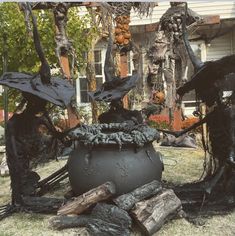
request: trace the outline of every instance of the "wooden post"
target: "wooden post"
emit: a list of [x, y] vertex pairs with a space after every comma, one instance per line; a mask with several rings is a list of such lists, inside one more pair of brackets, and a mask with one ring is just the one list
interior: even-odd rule
[[[61, 50], [59, 57], [60, 55], [59, 61], [60, 59], [60, 64], [62, 68], [61, 68], [64, 74], [68, 80], [71, 80], [71, 75], [68, 56], [67, 50], [66, 52], [64, 49], [63, 53]], [[78, 116], [75, 113], [75, 112], [72, 107], [68, 107], [67, 109], [68, 115], [68, 124], [70, 128], [75, 127], [79, 122]], [[56, 35], [60, 34], [59, 28], [58, 21], [55, 20], [56, 34]]]
[[[91, 91], [95, 91], [97, 87], [96, 84], [96, 80], [95, 65], [94, 52], [96, 43], [97, 43], [100, 37], [98, 36], [94, 36], [94, 39], [92, 39], [91, 45], [87, 53], [87, 62], [86, 71], [88, 86], [88, 90]], [[98, 110], [98, 106], [96, 101], [91, 101], [92, 115], [92, 123], [98, 123], [98, 115], [99, 117]]]
[[[126, 52], [125, 54], [121, 54], [120, 57], [119, 65], [120, 71], [120, 77], [122, 78], [127, 77], [128, 71], [127, 56]], [[124, 96], [123, 100], [123, 104], [124, 108], [128, 108], [128, 96], [126, 96], [128, 95]]]
[[[79, 123], [79, 119], [78, 117], [73, 111], [72, 107], [68, 107], [67, 110], [68, 114], [68, 118], [69, 126], [70, 128], [74, 127]], [[69, 66], [69, 62], [67, 54], [65, 57], [65, 55], [61, 55], [60, 59], [61, 61], [62, 69], [67, 78], [70, 80], [71, 78]]]
[[70, 68], [69, 64], [68, 55], [62, 55], [61, 53], [60, 57], [62, 68], [62, 70], [68, 80], [69, 80], [71, 79]]

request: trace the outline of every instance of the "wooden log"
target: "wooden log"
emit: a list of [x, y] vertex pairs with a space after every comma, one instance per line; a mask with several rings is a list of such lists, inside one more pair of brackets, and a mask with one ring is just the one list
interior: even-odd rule
[[102, 203], [98, 203], [94, 208], [91, 213], [92, 217], [99, 219], [101, 219], [107, 222], [115, 224], [123, 228], [130, 228], [132, 223], [132, 221], [129, 215], [125, 210], [121, 209], [115, 205]]
[[65, 200], [65, 199], [52, 198], [48, 197], [23, 197], [23, 201], [24, 203], [23, 208], [24, 210], [33, 212], [38, 213], [42, 213], [49, 214], [56, 213], [59, 208], [64, 204]]
[[120, 235], [125, 236], [130, 235], [131, 219], [127, 212], [121, 209], [114, 205], [106, 204], [102, 203], [97, 205], [92, 211], [90, 215], [68, 216], [62, 215], [51, 218], [49, 221], [50, 226], [55, 229], [62, 229], [76, 227], [86, 227], [88, 232], [92, 235], [113, 236]]
[[115, 186], [112, 182], [107, 182], [103, 184], [95, 188], [94, 188], [87, 192], [81, 195], [76, 198], [71, 202], [68, 203], [60, 208], [57, 213], [58, 215], [75, 214], [80, 214], [90, 207], [92, 205], [100, 201], [106, 200], [107, 199], [113, 195], [114, 195], [116, 191]]
[[131, 209], [134, 205], [136, 203], [152, 196], [158, 193], [162, 190], [162, 187], [160, 182], [156, 180], [153, 181], [142, 186], [129, 193], [122, 195], [113, 200], [116, 205], [122, 209], [126, 210], [127, 211]]
[[180, 209], [181, 211], [181, 202], [174, 193], [173, 190], [167, 189], [169, 190], [165, 190], [160, 194], [155, 196], [147, 200], [140, 202], [136, 203], [134, 209], [130, 211], [132, 215], [146, 235], [151, 235], [158, 231], [166, 221], [171, 219], [177, 214]]
[[95, 219], [88, 216], [81, 215], [77, 216], [70, 216], [60, 215], [62, 216], [57, 216], [52, 219], [50, 219], [50, 225], [55, 229], [59, 229], [59, 230], [67, 228], [86, 227], [86, 228], [90, 235], [111, 236], [121, 235], [125, 236], [130, 235], [130, 231], [126, 229], [122, 229], [121, 227], [111, 223], [108, 223], [100, 219]]

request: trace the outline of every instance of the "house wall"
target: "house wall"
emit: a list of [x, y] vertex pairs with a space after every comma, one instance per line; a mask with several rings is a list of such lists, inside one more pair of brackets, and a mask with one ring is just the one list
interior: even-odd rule
[[[188, 7], [200, 15], [220, 15], [221, 20], [222, 19], [235, 18], [235, 1], [203, 1], [200, 0], [196, 1], [188, 1]], [[143, 17], [141, 20], [140, 18], [137, 14], [132, 11], [131, 16], [132, 21], [130, 25], [142, 25], [147, 24], [154, 23], [159, 21], [161, 17], [170, 6], [169, 1], [165, 1], [163, 2], [159, 2], [157, 6], [154, 9], [151, 17]]]
[[[202, 58], [200, 58], [204, 61], [212, 60], [216, 60], [225, 56], [235, 53], [235, 31], [233, 31], [229, 33], [220, 37], [216, 38], [209, 43], [211, 44], [207, 44], [206, 45], [204, 41], [199, 41], [193, 42], [190, 44], [197, 44], [201, 45], [201, 52]], [[142, 34], [137, 34], [133, 35], [133, 37], [136, 43], [142, 47], [142, 52], [144, 56], [146, 52], [146, 51], [149, 47], [153, 41], [154, 35], [153, 33], [149, 33], [144, 35]], [[195, 100], [195, 96], [193, 92], [192, 93], [188, 93], [184, 98], [182, 107], [183, 105], [184, 114], [187, 116], [192, 116], [193, 111], [196, 110], [195, 103], [194, 105]], [[148, 62], [145, 57], [143, 68], [144, 66], [144, 75], [143, 80], [145, 85], [146, 85], [147, 70], [148, 66]], [[147, 86], [145, 86], [145, 95], [146, 100], [148, 100], [149, 92], [147, 88]]]
[[[200, 15], [220, 15], [221, 19], [235, 18], [235, 1], [202, 1], [188, 1], [188, 7]], [[235, 30], [227, 34], [213, 40], [208, 44], [203, 46], [202, 57], [203, 60], [215, 60], [227, 55], [235, 53]], [[131, 17], [131, 25], [143, 25], [158, 22], [167, 9], [170, 7], [169, 2], [159, 2], [159, 6], [155, 7], [153, 11], [152, 16], [147, 18], [145, 17], [141, 18], [132, 12]], [[146, 79], [148, 61], [145, 58], [146, 51], [152, 43], [154, 38], [154, 33], [147, 33], [143, 34], [134, 34], [133, 38], [136, 44], [140, 46], [144, 58], [143, 62], [143, 66], [144, 72], [143, 81], [147, 80]], [[107, 42], [101, 41], [96, 47], [103, 50], [103, 55], [105, 55], [105, 51], [107, 46]], [[145, 86], [145, 93], [147, 99], [148, 93], [147, 88]], [[191, 114], [191, 107], [189, 108], [185, 108], [190, 110], [187, 114]], [[192, 99], [187, 100], [191, 101]]]
[[206, 46], [206, 60], [216, 60], [222, 57], [233, 54], [234, 52], [234, 44], [233, 46], [234, 39], [233, 35], [234, 36], [233, 32], [217, 38], [213, 40], [208, 44]]

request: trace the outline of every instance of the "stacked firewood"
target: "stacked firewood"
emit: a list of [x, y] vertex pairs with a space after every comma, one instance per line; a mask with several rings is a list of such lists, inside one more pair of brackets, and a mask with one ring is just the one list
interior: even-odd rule
[[144, 234], [151, 235], [158, 231], [166, 221], [178, 215], [182, 210], [181, 202], [171, 189], [163, 189], [161, 185], [162, 184], [155, 180], [140, 187], [129, 193], [116, 197], [115, 196], [115, 185], [111, 182], [107, 182], [75, 198], [61, 207], [58, 211], [56, 216], [50, 219], [50, 225], [55, 229], [61, 229], [79, 227], [85, 227], [90, 235], [120, 235], [125, 236], [131, 234], [131, 229], [132, 223], [137, 223]]

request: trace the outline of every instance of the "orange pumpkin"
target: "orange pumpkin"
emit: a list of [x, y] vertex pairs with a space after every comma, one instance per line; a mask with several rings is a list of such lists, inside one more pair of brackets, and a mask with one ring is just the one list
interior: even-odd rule
[[115, 19], [116, 22], [119, 23], [122, 21], [122, 16], [117, 16]]
[[153, 96], [154, 103], [158, 104], [162, 104], [163, 103], [165, 99], [165, 95], [164, 92], [159, 91], [159, 92], [154, 93]]
[[123, 29], [123, 25], [121, 24], [117, 24], [116, 28], [118, 28]]
[[128, 30], [128, 32], [124, 33], [124, 38], [129, 39], [131, 38], [131, 34]]
[[124, 24], [123, 27], [124, 30], [128, 31], [129, 29], [129, 25], [128, 24]]
[[130, 22], [130, 20], [126, 19], [124, 19], [122, 23], [125, 24], [129, 24]]
[[115, 34], [120, 34], [122, 31], [120, 28], [115, 28]]
[[124, 39], [123, 45], [124, 44], [125, 45], [129, 44], [129, 40], [128, 39]]
[[125, 39], [123, 35], [121, 34], [118, 35], [114, 38], [116, 39], [116, 43], [121, 44], [123, 44]]

